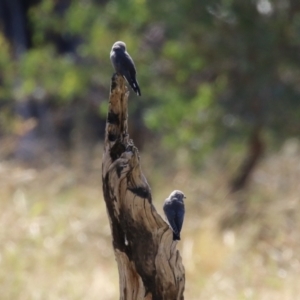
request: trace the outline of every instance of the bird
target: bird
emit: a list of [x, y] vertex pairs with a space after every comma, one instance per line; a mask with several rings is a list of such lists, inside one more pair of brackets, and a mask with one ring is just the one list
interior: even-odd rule
[[165, 199], [163, 207], [164, 212], [166, 217], [173, 232], [173, 240], [180, 240], [180, 234], [182, 227], [184, 218], [185, 210], [184, 203], [183, 199], [186, 198], [182, 191], [176, 190], [174, 190], [167, 199]]
[[141, 97], [141, 93], [139, 85], [136, 79], [136, 69], [133, 60], [129, 54], [126, 50], [126, 45], [123, 41], [118, 41], [113, 44], [110, 54], [110, 56], [111, 62], [116, 72], [120, 74], [126, 79], [128, 83], [136, 94]]

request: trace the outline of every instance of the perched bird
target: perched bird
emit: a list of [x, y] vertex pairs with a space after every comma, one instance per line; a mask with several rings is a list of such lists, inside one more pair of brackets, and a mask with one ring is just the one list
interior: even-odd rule
[[180, 240], [180, 233], [182, 226], [185, 212], [184, 203], [183, 199], [186, 198], [184, 194], [180, 191], [175, 189], [165, 201], [163, 207], [164, 212], [166, 216], [170, 226], [173, 231], [173, 240]]
[[121, 41], [116, 41], [118, 42], [115, 42], [110, 53], [110, 58], [113, 66], [116, 72], [122, 75], [127, 81], [131, 87], [137, 95], [141, 96], [140, 88], [136, 79], [136, 72], [135, 65], [131, 57], [126, 50], [126, 45], [125, 43]]

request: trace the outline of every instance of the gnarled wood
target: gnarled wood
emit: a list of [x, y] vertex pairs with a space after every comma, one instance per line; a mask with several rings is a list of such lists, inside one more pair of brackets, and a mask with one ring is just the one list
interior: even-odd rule
[[177, 242], [173, 242], [173, 235], [169, 227], [157, 212], [152, 204], [151, 191], [146, 179], [141, 170], [139, 154], [137, 149], [129, 138], [127, 130], [127, 116], [128, 92], [123, 77], [116, 74], [112, 77], [109, 110], [107, 118], [102, 170], [103, 182], [103, 192], [111, 228], [113, 246], [119, 271], [120, 299], [129, 300], [151, 299], [156, 300], [164, 299], [169, 300], [184, 299], [183, 295], [185, 283], [185, 274], [180, 254], [176, 247]]

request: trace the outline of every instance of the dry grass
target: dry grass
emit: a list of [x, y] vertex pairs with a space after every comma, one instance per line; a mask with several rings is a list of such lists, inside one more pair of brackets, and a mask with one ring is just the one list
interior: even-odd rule
[[[147, 168], [146, 176], [152, 184], [154, 204], [160, 213], [162, 200], [175, 188], [181, 189], [187, 194], [186, 217], [182, 234], [183, 240], [178, 244], [186, 270], [186, 287], [185, 296], [187, 300], [208, 299], [254, 299], [291, 300], [300, 299], [300, 234], [300, 153], [298, 143], [288, 142], [279, 154], [267, 156], [254, 173], [251, 187], [244, 192], [229, 197], [226, 187], [229, 175], [224, 167], [219, 167], [212, 161], [196, 177], [186, 170], [167, 176], [158, 170]], [[110, 233], [101, 187], [101, 162], [97, 161], [90, 172], [84, 174], [74, 168], [70, 169], [60, 166], [50, 166], [41, 171], [6, 162], [0, 163], [0, 250], [0, 274], [1, 300], [66, 299], [118, 299], [118, 273], [111, 246]], [[142, 155], [142, 165], [150, 165], [150, 158]], [[247, 203], [240, 206], [236, 203]]]

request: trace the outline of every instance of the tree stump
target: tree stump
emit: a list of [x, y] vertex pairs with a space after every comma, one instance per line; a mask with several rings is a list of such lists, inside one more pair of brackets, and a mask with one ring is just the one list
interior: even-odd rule
[[146, 299], [159, 300], [163, 299], [167, 300], [184, 299], [185, 273], [180, 254], [176, 248], [177, 242], [173, 240], [173, 234], [167, 223], [160, 216], [152, 204], [151, 190], [141, 169], [138, 149], [134, 146], [133, 141], [129, 139], [127, 119], [128, 115], [128, 91], [122, 76], [115, 74], [112, 78], [108, 113], [106, 125], [105, 140], [102, 168], [103, 192], [112, 234], [112, 242], [119, 273], [120, 300], [135, 300]]

